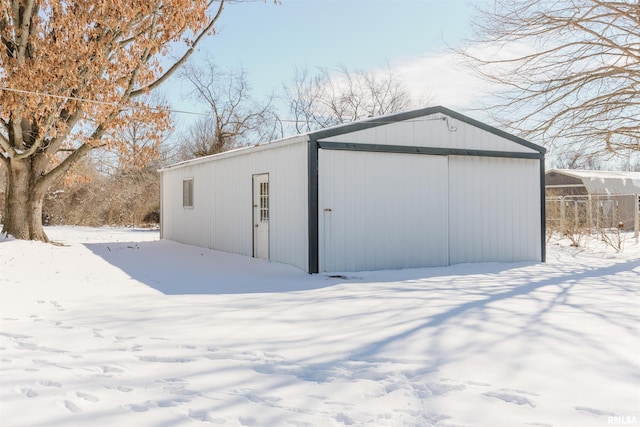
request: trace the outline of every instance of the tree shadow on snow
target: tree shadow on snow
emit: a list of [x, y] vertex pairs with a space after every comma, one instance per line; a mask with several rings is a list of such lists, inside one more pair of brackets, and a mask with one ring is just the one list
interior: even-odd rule
[[[451, 274], [450, 267], [440, 267], [344, 273], [309, 274], [293, 266], [165, 240], [147, 242], [126, 242], [88, 243], [84, 246], [109, 263], [125, 272], [134, 279], [167, 295], [268, 293], [303, 291], [324, 288], [340, 284], [371, 282], [408, 282], [409, 289], [411, 281]], [[532, 263], [486, 263], [456, 266], [456, 273], [461, 274], [497, 274], [503, 271], [528, 265]]]
[[[479, 360], [478, 370], [488, 367], [490, 380], [494, 363], [501, 364], [499, 371], [520, 379], [529, 375], [550, 375], [540, 355], [547, 355], [550, 361], [569, 359], [589, 374], [604, 370], [617, 381], [640, 381], [636, 360], [629, 357], [630, 352], [618, 351], [614, 340], [610, 342], [600, 328], [631, 344], [637, 342], [637, 292], [640, 275], [640, 260], [623, 261], [600, 267], [588, 265], [588, 260], [571, 264], [496, 263], [457, 265], [452, 267], [354, 273], [332, 278], [327, 275], [309, 275], [295, 267], [162, 240], [144, 243], [86, 244], [91, 251], [137, 280], [167, 295], [265, 293], [302, 291], [344, 285], [338, 292], [307, 293], [276, 299], [280, 307], [304, 307], [304, 314], [290, 320], [315, 332], [316, 324], [346, 325], [332, 340], [318, 327], [319, 334], [301, 335], [297, 340], [286, 337], [286, 346], [315, 349], [309, 356], [291, 360], [261, 352], [253, 357], [244, 351], [222, 348], [208, 355], [212, 359], [238, 360], [260, 374], [273, 375], [278, 382], [263, 390], [250, 390], [249, 400], [298, 381], [318, 383], [337, 382], [374, 381], [387, 391], [402, 390], [422, 398], [469, 388], [476, 377], [466, 372], [450, 380], [443, 379], [438, 372], [449, 366], [467, 367]], [[246, 319], [256, 321], [250, 304], [269, 304], [268, 299], [258, 298], [244, 305]], [[580, 388], [570, 383], [562, 385], [568, 394]], [[477, 387], [501, 387], [507, 380], [494, 384], [481, 384]], [[477, 377], [485, 381], [486, 377], [481, 371]], [[221, 400], [219, 405], [229, 405], [228, 400]]]
[[[380, 327], [398, 327], [399, 331], [387, 335], [382, 339], [372, 341], [353, 349], [349, 361], [370, 361], [412, 342], [428, 341], [430, 345], [425, 354], [430, 369], [437, 372], [441, 367], [476, 354], [490, 353], [497, 348], [510, 348], [508, 343], [521, 342], [521, 336], [527, 336], [531, 346], [562, 342], [564, 347], [578, 349], [570, 356], [578, 363], [598, 369], [606, 368], [612, 376], [640, 381], [636, 363], [612, 351], [611, 343], [597, 338], [586, 328], [578, 327], [567, 320], [572, 318], [593, 321], [598, 325], [626, 337], [637, 337], [638, 314], [633, 309], [611, 310], [627, 298], [631, 308], [637, 303], [637, 287], [640, 282], [640, 261], [630, 260], [603, 267], [575, 268], [566, 270], [551, 265], [557, 274], [538, 277], [526, 268], [505, 274], [497, 276], [498, 280], [490, 285], [480, 284], [475, 291], [462, 283], [466, 280], [461, 276], [449, 278], [454, 289], [458, 283], [461, 289], [451, 293], [455, 302], [435, 309], [431, 315], [419, 318], [404, 312], [390, 318], [403, 318], [395, 324], [380, 325]], [[517, 366], [520, 358], [525, 357], [532, 347], [512, 348], [511, 367]], [[457, 346], [448, 344], [452, 331], [465, 334], [470, 338]], [[483, 334], [488, 336], [475, 340], [475, 336]], [[461, 301], [460, 295], [466, 295], [467, 301]], [[476, 276], [470, 275], [469, 280]]]
[[[478, 355], [490, 355], [503, 372], [525, 376], [532, 372], [548, 372], [534, 363], [541, 363], [540, 354], [548, 354], [550, 359], [570, 358], [575, 364], [590, 371], [606, 371], [609, 377], [637, 383], [640, 379], [636, 358], [629, 358], [630, 352], [618, 352], [616, 346], [596, 330], [603, 328], [618, 337], [629, 337], [628, 346], [637, 342], [637, 291], [640, 280], [640, 261], [630, 260], [603, 267], [574, 266], [565, 268], [556, 265], [527, 267], [482, 278], [472, 273], [467, 276], [450, 274], [458, 271], [455, 266], [446, 274], [420, 280], [394, 283], [377, 287], [391, 292], [372, 292], [353, 296], [367, 301], [362, 306], [368, 313], [358, 312], [358, 304], [353, 305], [353, 322], [371, 313], [361, 334], [373, 337], [353, 345], [347, 356], [340, 354], [332, 358], [330, 348], [323, 363], [275, 361], [255, 366], [257, 373], [291, 375], [302, 381], [318, 382], [372, 380], [396, 390], [396, 384], [412, 390], [414, 380], [425, 384], [426, 396], [466, 388], [460, 379], [439, 381], [437, 372], [447, 366], [464, 365]], [[326, 312], [326, 322], [333, 325], [338, 319], [330, 312]], [[623, 310], [611, 309], [620, 306], [628, 297], [630, 306]], [[337, 313], [345, 324], [351, 323], [339, 309]], [[403, 304], [399, 299], [414, 299], [414, 304]], [[407, 358], [401, 349], [412, 348]], [[379, 313], [373, 312], [372, 307], [381, 307]], [[573, 384], [562, 384], [572, 391]], [[471, 271], [471, 265], [462, 269]], [[581, 325], [586, 320], [590, 326]]]

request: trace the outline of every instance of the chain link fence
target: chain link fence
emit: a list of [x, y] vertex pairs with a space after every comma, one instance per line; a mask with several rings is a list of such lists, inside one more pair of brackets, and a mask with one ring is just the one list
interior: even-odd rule
[[600, 235], [611, 230], [628, 231], [633, 231], [636, 239], [640, 231], [640, 194], [629, 194], [625, 195], [582, 195], [546, 196], [546, 214], [547, 234], [550, 236], [556, 233], [578, 240], [577, 245], [581, 236], [592, 235]]

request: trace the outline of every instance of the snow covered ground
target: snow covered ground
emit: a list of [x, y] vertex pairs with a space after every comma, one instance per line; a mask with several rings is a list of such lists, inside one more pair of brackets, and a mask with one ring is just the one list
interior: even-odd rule
[[548, 264], [486, 264], [350, 274], [345, 278], [306, 274], [289, 266], [159, 240], [157, 231], [63, 227], [46, 229], [59, 246], [0, 238], [0, 424], [4, 427], [33, 426], [343, 426], [596, 426], [640, 422], [640, 245], [629, 235], [622, 255], [594, 243], [585, 249], [571, 248], [561, 241], [548, 245]]

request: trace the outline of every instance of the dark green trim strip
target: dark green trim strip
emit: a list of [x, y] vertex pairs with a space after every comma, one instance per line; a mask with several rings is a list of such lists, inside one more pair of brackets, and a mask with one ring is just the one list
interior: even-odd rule
[[330, 141], [317, 141], [318, 148], [333, 150], [360, 151], [372, 152], [413, 154], [446, 156], [450, 155], [465, 156], [488, 157], [514, 158], [527, 159], [543, 159], [545, 154], [537, 152], [533, 153], [529, 152], [508, 152], [485, 150], [460, 149], [394, 145], [385, 145], [354, 143], [346, 143]]
[[545, 182], [545, 160], [543, 157], [540, 161], [540, 187], [541, 227], [541, 262], [546, 262], [546, 205]]
[[320, 140], [348, 133], [366, 129], [397, 122], [419, 118], [440, 113], [483, 130], [519, 144], [543, 154], [546, 153], [546, 149], [540, 146], [496, 128], [461, 114], [442, 106], [436, 106], [427, 108], [364, 120], [310, 133], [309, 136], [310, 140]]
[[310, 140], [308, 146], [308, 246], [308, 273], [319, 273], [319, 216], [318, 209], [319, 204], [318, 197], [318, 144], [317, 140]]

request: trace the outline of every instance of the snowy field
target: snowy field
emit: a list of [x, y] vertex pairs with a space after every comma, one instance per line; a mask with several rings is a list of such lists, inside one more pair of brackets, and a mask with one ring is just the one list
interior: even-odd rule
[[0, 238], [0, 426], [5, 427], [32, 426], [345, 426], [595, 426], [640, 423], [640, 245], [629, 235], [622, 255], [595, 243], [584, 249], [572, 248], [560, 241], [548, 245], [548, 264], [486, 264], [349, 274], [344, 278], [306, 274], [289, 266], [158, 240], [158, 231], [75, 228], [47, 228], [48, 234], [62, 246]]

